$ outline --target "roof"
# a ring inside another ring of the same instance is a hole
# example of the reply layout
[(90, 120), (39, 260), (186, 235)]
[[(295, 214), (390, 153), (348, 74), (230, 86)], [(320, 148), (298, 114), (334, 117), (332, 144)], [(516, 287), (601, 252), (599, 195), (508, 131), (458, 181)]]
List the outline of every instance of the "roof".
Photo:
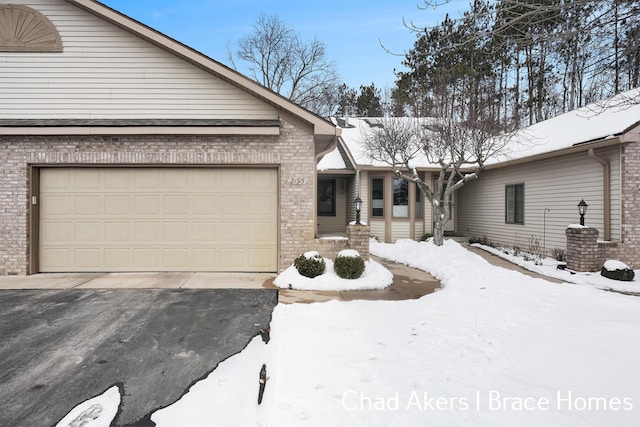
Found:
[[(568, 150), (586, 150), (595, 144), (608, 141), (620, 143), (617, 138), (640, 124), (640, 89), (634, 89), (601, 102), (592, 104), (552, 118), (520, 130), (514, 135), (505, 148), (504, 153), (486, 163), (496, 166), (516, 160), (524, 161), (533, 160), (540, 155), (562, 155)], [(382, 118), (332, 118), (333, 122), (342, 128), (340, 143), (350, 152), (357, 168), (390, 167), (387, 163), (371, 160), (365, 153), (362, 146), (362, 133), (381, 124)], [(338, 157), (328, 155), (318, 166), (318, 170), (335, 169), (341, 168), (339, 162), (331, 162)], [(426, 169), (432, 168), (439, 169), (439, 166), (430, 164), (423, 158), (417, 158), (413, 166)], [(407, 118), (391, 118), (391, 120), (410, 120)]]
[(67, 2), (80, 8), (125, 30), (212, 74), (221, 79), (247, 92), (287, 114), (312, 126), (316, 141), (329, 143), (340, 132), (332, 123), (252, 80), (247, 77), (180, 42), (95, 0), (66, 0)]
[(509, 144), (504, 154), (496, 158), (492, 163), (499, 163), (519, 159), (524, 159), (538, 155), (562, 151), (571, 148), (600, 142), (612, 139), (621, 135), (640, 124), (640, 89), (633, 89), (603, 101), (586, 106), (538, 123), (523, 129), (516, 134)]

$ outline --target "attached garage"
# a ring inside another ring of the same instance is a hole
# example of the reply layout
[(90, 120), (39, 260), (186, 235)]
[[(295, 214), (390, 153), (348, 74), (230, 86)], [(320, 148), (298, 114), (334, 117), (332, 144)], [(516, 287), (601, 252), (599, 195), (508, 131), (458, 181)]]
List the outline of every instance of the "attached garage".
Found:
[[(0, 254), (0, 276), (63, 272), (143, 272), (147, 271), (280, 272), (288, 268), (299, 255), (316, 247), (316, 167), (318, 159), (335, 147), (340, 131), (330, 122), (218, 62), (173, 39), (94, 0), (15, 0), (1, 8), (0, 28), (7, 27), (14, 38), (0, 37)], [(42, 36), (35, 40), (22, 30), (27, 26)]]
[(118, 272), (141, 271), (219, 271), (272, 272), (278, 270), (278, 173), (277, 169), (251, 168), (144, 168), (61, 167), (40, 169), (39, 268), (41, 272), (90, 272), (101, 271)]

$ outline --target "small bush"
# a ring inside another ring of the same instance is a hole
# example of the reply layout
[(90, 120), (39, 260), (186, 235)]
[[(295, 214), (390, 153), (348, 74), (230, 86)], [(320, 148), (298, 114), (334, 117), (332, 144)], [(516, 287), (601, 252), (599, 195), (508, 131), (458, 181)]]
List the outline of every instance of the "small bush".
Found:
[(496, 244), (491, 241), (485, 236), (480, 237), (476, 236), (473, 236), (469, 238), (468, 243), (471, 244), (475, 244), (475, 243), (479, 244), (493, 248), (496, 248)]
[(552, 255), (556, 260), (561, 262), (566, 261), (566, 257), (565, 250), (561, 248), (554, 248), (552, 251)]
[(633, 281), (635, 275), (634, 270), (620, 262), (614, 261), (613, 268), (610, 261), (607, 261), (602, 268), (601, 273), (602, 276), (613, 280), (622, 281)]
[(365, 269), (365, 264), (363, 259), (360, 255), (354, 256), (350, 254), (345, 256), (341, 252), (336, 258), (334, 262), (334, 270), (338, 276), (344, 279), (356, 279), (361, 276)]
[(295, 259), (294, 265), (300, 274), (306, 277), (313, 278), (318, 276), (324, 273), (326, 265), (324, 259), (316, 252), (308, 252)]

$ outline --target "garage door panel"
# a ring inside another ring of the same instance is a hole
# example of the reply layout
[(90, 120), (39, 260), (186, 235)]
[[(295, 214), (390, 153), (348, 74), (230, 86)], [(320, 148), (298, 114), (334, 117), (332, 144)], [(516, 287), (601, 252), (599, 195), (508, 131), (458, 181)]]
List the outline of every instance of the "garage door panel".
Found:
[(107, 195), (103, 198), (104, 202), (104, 212), (106, 216), (123, 215), (130, 215), (132, 211), (132, 206), (131, 196), (121, 195), (113, 196)]
[(103, 265), (103, 261), (102, 256), (103, 250), (100, 248), (84, 248), (80, 249), (73, 249), (73, 260), (71, 260), (72, 264), (81, 268), (94, 270), (99, 268)]
[(151, 271), (160, 271), (163, 269), (160, 262), (161, 258), (160, 249), (156, 248), (137, 248), (133, 250), (133, 255), (134, 265), (146, 270)]
[(129, 222), (104, 222), (104, 238), (106, 242), (114, 243), (121, 242), (129, 242), (131, 239), (131, 228)]
[(98, 215), (102, 214), (102, 198), (98, 196), (88, 195), (76, 195), (74, 198), (75, 211), (73, 212), (77, 215)]
[(163, 240), (161, 234), (161, 224), (158, 222), (149, 222), (137, 221), (133, 223), (134, 233), (134, 239), (133, 243), (139, 242), (145, 243), (156, 242), (160, 242)]
[(164, 266), (171, 270), (182, 271), (190, 268), (190, 257), (188, 248), (178, 248), (174, 249), (163, 249)]
[(103, 186), (102, 176), (103, 176), (102, 171), (95, 169), (84, 169), (82, 170), (78, 170), (77, 173), (73, 174), (74, 183), (75, 183), (74, 187), (79, 191), (85, 192), (88, 191), (100, 190)]
[(209, 216), (216, 215), (219, 213), (218, 206), (221, 204), (216, 199), (210, 196), (194, 196), (191, 201), (192, 201), (192, 214), (195, 216)]
[(260, 248), (250, 249), (248, 252), (249, 261), (251, 264), (261, 266), (262, 268), (266, 268), (271, 265), (275, 262), (277, 257), (276, 252), (273, 248), (265, 247), (267, 248)]
[(76, 222), (74, 231), (75, 241), (78, 242), (95, 242), (104, 240), (102, 231), (103, 227), (103, 224), (99, 222)]
[(41, 225), (40, 230), (40, 236), (41, 242), (48, 243), (48, 244), (63, 243), (73, 240), (73, 223), (67, 222), (50, 221)]
[(134, 168), (58, 168), (41, 170), (40, 271), (277, 271), (277, 206), (278, 182), (276, 169)]
[(103, 173), (104, 177), (104, 186), (105, 190), (128, 190), (131, 185), (131, 170), (121, 171), (121, 173)]
[(190, 227), (189, 223), (183, 222), (165, 222), (163, 225), (163, 240), (166, 242), (184, 242), (190, 240)]
[(226, 221), (220, 223), (220, 241), (226, 242), (230, 244), (234, 244), (236, 242), (243, 242), (246, 238), (246, 231), (245, 224), (240, 222), (232, 222)]
[(134, 189), (139, 190), (149, 190), (160, 189), (160, 183), (162, 179), (162, 174), (154, 169), (142, 169), (134, 171), (133, 175)]
[(105, 267), (108, 269), (113, 269), (113, 270), (130, 268), (132, 255), (131, 253), (131, 249), (127, 248), (105, 248), (104, 253), (104, 257)]
[(220, 239), (219, 232), (220, 223), (205, 222), (199, 223), (197, 222), (192, 224), (193, 234), (192, 238), (194, 242), (209, 242), (216, 241)]
[(161, 196), (157, 195), (143, 195), (139, 196), (134, 196), (134, 214), (137, 216), (159, 216), (161, 212), (161, 208), (162, 204)]
[(273, 241), (275, 237), (273, 228), (270, 222), (254, 222), (247, 225), (249, 235), (251, 235), (253, 239), (259, 242), (266, 243)]
[(163, 212), (165, 216), (170, 215), (181, 216), (188, 215), (190, 211), (190, 197), (185, 195), (173, 195), (171, 196), (165, 196), (163, 201), (164, 203), (164, 208)]
[(73, 199), (71, 196), (57, 195), (49, 195), (41, 197), (42, 208), (41, 206), (41, 213), (47, 216), (53, 216), (58, 217), (64, 215), (71, 215), (73, 211), (72, 207)]

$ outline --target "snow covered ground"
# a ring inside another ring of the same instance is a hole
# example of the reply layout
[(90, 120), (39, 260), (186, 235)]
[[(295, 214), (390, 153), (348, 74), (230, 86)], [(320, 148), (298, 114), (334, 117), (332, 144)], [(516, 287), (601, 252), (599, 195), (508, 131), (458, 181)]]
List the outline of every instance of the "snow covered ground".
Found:
[[(616, 281), (604, 277), (598, 272), (581, 272), (577, 273), (566, 270), (558, 270), (557, 265), (561, 263), (549, 257), (542, 259), (541, 265), (535, 265), (534, 261), (527, 261), (523, 257), (514, 255), (509, 249), (493, 248), (485, 245), (475, 244), (473, 246), (477, 247), (508, 260), (513, 263), (534, 272), (575, 284), (592, 286), (598, 289), (611, 290), (622, 292), (640, 293), (640, 270), (635, 270), (635, 276), (634, 280), (630, 282)], [(618, 262), (618, 267), (622, 266), (626, 268), (625, 264)], [(608, 261), (612, 266), (615, 260)]]
[(299, 274), (295, 266), (290, 266), (277, 277), (274, 281), (274, 285), (287, 289), (330, 291), (361, 290), (383, 289), (391, 285), (393, 281), (393, 274), (387, 269), (379, 263), (371, 259), (365, 262), (365, 270), (361, 277), (357, 279), (343, 279), (338, 276), (333, 268), (333, 261), (324, 257), (326, 267), (325, 272), (321, 275), (313, 278), (309, 278)]
[[(274, 311), (270, 342), (266, 345), (257, 336), (244, 351), (220, 364), (208, 377), (198, 383), (178, 402), (151, 415), (158, 426), (420, 426), (424, 425), (445, 426), (625, 426), (640, 425), (640, 299), (584, 286), (552, 283), (493, 266), (453, 241), (446, 241), (443, 247), (403, 240), (395, 244), (371, 243), (372, 254), (427, 270), (442, 281), (444, 289), (416, 301), (363, 301), (278, 305)], [(264, 363), (267, 367), (266, 391), (261, 405), (257, 405), (259, 371)]]

